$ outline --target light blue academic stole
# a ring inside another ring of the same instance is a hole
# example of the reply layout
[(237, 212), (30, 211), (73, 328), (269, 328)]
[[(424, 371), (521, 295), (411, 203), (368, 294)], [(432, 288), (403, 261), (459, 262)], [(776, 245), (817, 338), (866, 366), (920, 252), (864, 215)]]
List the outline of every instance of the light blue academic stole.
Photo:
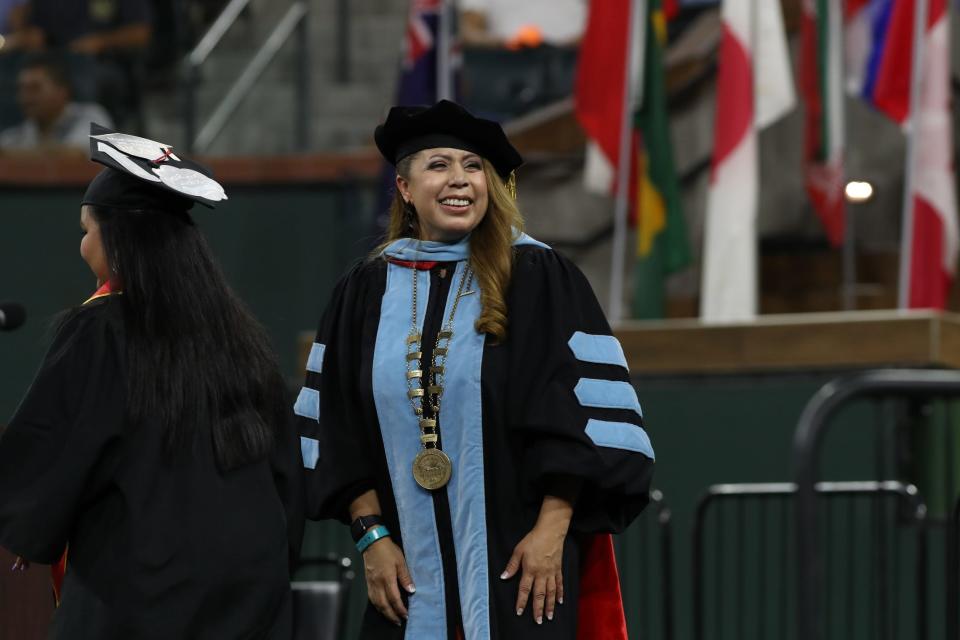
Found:
[[(412, 473), (412, 462), (421, 449), (419, 424), (408, 398), (406, 376), (407, 337), (412, 327), (413, 275), (410, 268), (389, 262), (373, 361), (373, 392), (400, 525), (406, 561), (417, 591), (409, 600), (406, 637), (421, 640), (447, 640), (447, 628), (443, 571), (432, 494), (417, 484)], [(453, 322), (453, 337), (449, 342), (439, 423), (443, 448), (452, 460), (453, 472), (446, 489), (449, 500), (465, 640), (486, 640), (490, 638), (489, 596), (482, 418), (481, 371), (485, 335), (477, 332), (474, 325), (482, 310), (479, 286), (474, 279), (470, 293), (462, 295)], [(456, 244), (400, 239), (387, 246), (382, 255), (406, 262), (456, 262), (451, 282), (458, 283), (469, 263), (469, 235)], [(430, 272), (417, 270), (417, 330), (422, 334), (430, 288)], [(458, 290), (451, 284), (442, 318), (448, 319)], [(547, 246), (521, 233), (513, 245)]]

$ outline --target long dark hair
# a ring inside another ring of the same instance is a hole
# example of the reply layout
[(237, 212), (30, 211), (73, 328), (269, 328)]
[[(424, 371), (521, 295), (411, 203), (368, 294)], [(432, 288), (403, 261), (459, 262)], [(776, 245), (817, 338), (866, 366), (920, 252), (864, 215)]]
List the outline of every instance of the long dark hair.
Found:
[(264, 458), (274, 446), (275, 432), (286, 417), (282, 376), (265, 331), (231, 290), (203, 235), (187, 212), (134, 211), (91, 206), (116, 288), (122, 289), (128, 380), (126, 415), (134, 426), (156, 421), (165, 431), (165, 447), (171, 457), (188, 452), (209, 427), (218, 464), (224, 471)]

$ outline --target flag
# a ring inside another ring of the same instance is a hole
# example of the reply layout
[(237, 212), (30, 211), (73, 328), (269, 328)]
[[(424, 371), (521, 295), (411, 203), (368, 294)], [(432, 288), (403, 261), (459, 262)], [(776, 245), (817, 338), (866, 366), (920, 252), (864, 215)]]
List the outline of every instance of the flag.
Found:
[(598, 2), (590, 2), (586, 28), (580, 45), (574, 88), (575, 113), (588, 138), (585, 174), (585, 186), (590, 191), (608, 194), (613, 190), (613, 181), (620, 156), (621, 130), (623, 119), (625, 81), (630, 50), (631, 0), (605, 0)]
[(842, 18), (839, 5), (835, 0), (802, 0), (801, 43), (799, 63), (800, 89), (804, 104), (804, 178), (806, 190), (816, 212), (820, 218), (830, 242), (835, 246), (842, 244), (844, 232), (844, 165), (843, 158), (845, 139), (842, 57)]
[(955, 274), (958, 254), (958, 230), (956, 188), (953, 160), (952, 116), (950, 106), (950, 19), (947, 0), (927, 0), (927, 15), (922, 46), (922, 62), (916, 113), (910, 114), (910, 91), (912, 84), (912, 62), (914, 50), (914, 23), (917, 0), (898, 0), (892, 9), (887, 36), (887, 43), (880, 58), (873, 95), (876, 106), (899, 124), (909, 122), (915, 151), (906, 170), (910, 177), (904, 228), (911, 242), (905, 243), (902, 268), (907, 270), (901, 302), (910, 308), (945, 308), (950, 287)]
[(679, 13), (681, 8), (680, 5), (681, 4), (680, 0), (664, 0), (662, 7), (664, 17), (668, 20), (674, 19)]
[[(584, 185), (587, 191), (606, 195), (615, 192), (616, 169), (619, 162), (619, 151), (624, 98), (623, 91), (629, 52), (637, 56), (629, 42), (630, 0), (610, 0), (601, 2), (590, 2), (587, 25), (580, 47), (575, 88), (575, 109), (577, 117), (587, 134), (586, 157), (584, 172)], [(681, 7), (680, 0), (664, 0), (663, 11), (668, 21), (677, 16)], [(630, 170), (631, 183), (636, 181), (635, 171)], [(635, 94), (632, 84), (627, 90)], [(640, 80), (639, 76), (630, 82)]]
[[(892, 5), (887, 25), (882, 35), (882, 43), (878, 46), (874, 81), (868, 97), (877, 108), (898, 123), (903, 124), (908, 118), (910, 106), (910, 90), (912, 82), (912, 64), (914, 48), (914, 12), (917, 0), (900, 0)], [(945, 14), (946, 0), (927, 0), (928, 19), (933, 17), (935, 5), (941, 5), (941, 11)]]
[(443, 0), (411, 0), (404, 36), (401, 73), (397, 89), (397, 104), (406, 105), (430, 105), (437, 101), (437, 45), (440, 16), (444, 4)]
[(873, 92), (880, 60), (885, 48), (893, 0), (847, 0), (845, 7), (844, 18), (847, 88), (849, 94), (862, 97), (873, 105)]
[(665, 15), (658, 0), (650, 0), (647, 19), (644, 23), (646, 30), (643, 81), (643, 103), (635, 115), (635, 124), (639, 128), (641, 144), (637, 148), (635, 205), (637, 214), (637, 252), (634, 270), (634, 289), (632, 315), (636, 318), (664, 318), (665, 276), (689, 265), (690, 255), (686, 226), (681, 207), (680, 190), (675, 168), (670, 134), (663, 52), (666, 42)]
[(704, 233), (703, 272), (701, 286), (701, 316), (704, 321), (717, 322), (748, 320), (755, 316), (757, 308), (757, 247), (756, 224), (758, 184), (757, 131), (770, 124), (793, 108), (795, 99), (780, 2), (748, 0), (724, 0), (722, 8), (722, 31), (718, 72), (713, 154)]

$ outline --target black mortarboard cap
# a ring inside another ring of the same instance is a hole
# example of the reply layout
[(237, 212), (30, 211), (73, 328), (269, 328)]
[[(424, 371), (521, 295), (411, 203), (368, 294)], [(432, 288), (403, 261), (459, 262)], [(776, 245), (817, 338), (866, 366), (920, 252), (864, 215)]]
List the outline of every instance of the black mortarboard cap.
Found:
[(196, 201), (210, 208), (226, 197), (223, 187), (211, 178), (212, 172), (203, 165), (178, 157), (168, 145), (137, 136), (116, 132), (92, 122), (90, 137), (91, 160), (106, 166), (91, 182), (81, 203), (112, 208), (141, 210), (146, 209), (175, 212), (188, 211)]
[(500, 175), (506, 178), (523, 163), (522, 157), (510, 143), (498, 122), (475, 117), (458, 104), (443, 99), (433, 106), (396, 106), (391, 108), (385, 122), (377, 127), (374, 135), (376, 144), (382, 155), (394, 165), (405, 157), (424, 149), (442, 147), (462, 149), (479, 155), (489, 161)]

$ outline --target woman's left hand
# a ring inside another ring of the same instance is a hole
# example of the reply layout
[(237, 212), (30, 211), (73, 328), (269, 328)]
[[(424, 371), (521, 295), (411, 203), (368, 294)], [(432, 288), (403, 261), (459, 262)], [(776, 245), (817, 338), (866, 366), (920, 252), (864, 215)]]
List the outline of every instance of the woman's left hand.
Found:
[(563, 580), (562, 569), (563, 547), (573, 509), (569, 502), (560, 498), (546, 496), (537, 523), (515, 548), (500, 579), (511, 579), (522, 567), (522, 572), (516, 605), (517, 615), (522, 615), (533, 593), (533, 616), (538, 624), (542, 624), (544, 615), (552, 621), (556, 603), (563, 603)]

